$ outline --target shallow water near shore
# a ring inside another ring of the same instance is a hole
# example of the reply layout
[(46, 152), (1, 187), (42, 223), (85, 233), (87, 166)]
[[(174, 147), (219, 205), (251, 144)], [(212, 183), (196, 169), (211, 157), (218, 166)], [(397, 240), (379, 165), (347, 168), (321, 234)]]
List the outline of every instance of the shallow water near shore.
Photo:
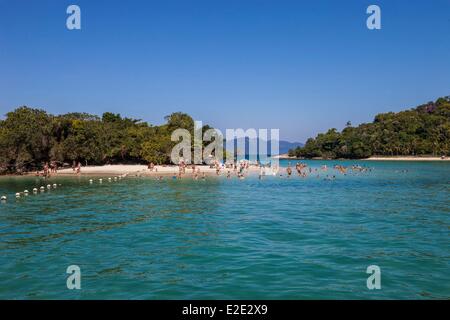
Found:
[[(0, 195), (8, 195), (8, 202), (0, 204), (0, 299), (327, 299), (450, 299), (450, 163), (432, 162), (304, 161), (315, 169), (324, 164), (363, 165), (371, 168), (369, 172), (341, 175), (331, 169), (306, 177), (249, 177), (244, 180), (209, 177), (205, 181), (188, 179), (157, 181), (153, 178), (128, 178), (115, 182), (98, 183), (98, 179), (91, 185), (88, 177), (56, 177), (46, 181), (33, 177), (0, 177)], [(66, 286), (66, 267), (77, 264), (81, 269), (81, 290), (68, 290)], [(381, 267), (381, 290), (368, 290), (366, 269), (370, 264)], [(15, 199), (14, 193), (50, 183), (62, 184), (56, 189)], [(336, 181), (324, 180), (326, 174), (336, 174)]]

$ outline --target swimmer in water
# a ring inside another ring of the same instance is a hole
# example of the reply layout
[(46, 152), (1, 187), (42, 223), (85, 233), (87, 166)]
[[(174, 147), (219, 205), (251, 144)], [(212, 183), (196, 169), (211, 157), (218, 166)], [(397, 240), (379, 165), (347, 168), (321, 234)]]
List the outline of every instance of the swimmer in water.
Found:
[(290, 166), (291, 165), (289, 165), (286, 170), (286, 171), (288, 175), (288, 177), (289, 179), (292, 173), (292, 170)]

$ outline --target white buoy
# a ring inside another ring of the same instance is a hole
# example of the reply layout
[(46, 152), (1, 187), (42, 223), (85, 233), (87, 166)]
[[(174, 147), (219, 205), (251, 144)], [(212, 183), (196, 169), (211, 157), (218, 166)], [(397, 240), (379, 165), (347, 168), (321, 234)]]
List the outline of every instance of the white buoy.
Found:
[(33, 188), (33, 193), (37, 193), (38, 191), (38, 189), (37, 188)]
[(28, 190), (24, 190), (24, 194), (26, 197), (29, 193), (29, 191)]
[(20, 193), (17, 193), (15, 194), (16, 198), (20, 198)]
[(114, 181), (117, 181), (117, 177), (114, 177)]
[(43, 186), (40, 187), (40, 192), (44, 192), (45, 191), (45, 187)]
[(0, 200), (2, 201), (6, 201), (7, 199), (7, 197), (5, 196), (1, 196)]
[(108, 178), (108, 182), (111, 182), (112, 179), (110, 178)]
[(99, 183), (102, 183), (103, 180), (101, 179), (99, 179)]
[(49, 183), (47, 186), (47, 189), (51, 189), (51, 185)]
[(91, 180), (90, 178), (89, 183), (92, 184), (93, 182), (92, 178)]
[(55, 188), (57, 188), (57, 184), (53, 184), (53, 188), (57, 189)]

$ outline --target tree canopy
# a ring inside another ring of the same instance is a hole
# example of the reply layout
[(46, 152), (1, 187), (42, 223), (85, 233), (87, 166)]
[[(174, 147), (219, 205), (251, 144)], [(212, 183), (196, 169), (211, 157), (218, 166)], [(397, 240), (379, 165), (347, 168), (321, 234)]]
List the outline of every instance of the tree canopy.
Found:
[(299, 147), (288, 152), (290, 156), (309, 158), (317, 157), (334, 159), (339, 158), (358, 159), (376, 155), (388, 156), (405, 155), (432, 155), (437, 156), (450, 155), (450, 97), (444, 97), (412, 109), (395, 113), (393, 112), (378, 114), (372, 123), (365, 123), (353, 128), (348, 121), (346, 127), (340, 132), (333, 128), (324, 133), (320, 133), (314, 138), (308, 139), (304, 147)]
[(178, 112), (165, 117), (166, 123), (159, 126), (153, 126), (138, 119), (123, 118), (120, 114), (105, 112), (101, 117), (84, 113), (70, 113), (62, 115), (51, 115), (43, 110), (30, 108), (24, 106), (6, 114), (5, 120), (0, 120), (0, 172), (5, 173), (40, 169), (45, 162), (55, 161), (61, 164), (66, 163), (70, 164), (74, 161), (92, 165), (99, 164), (132, 162), (137, 163), (152, 162), (161, 164), (169, 162), (170, 152), (175, 143), (170, 140), (173, 129), (184, 128), (193, 133), (194, 127), (194, 121), (190, 116), (184, 113)]

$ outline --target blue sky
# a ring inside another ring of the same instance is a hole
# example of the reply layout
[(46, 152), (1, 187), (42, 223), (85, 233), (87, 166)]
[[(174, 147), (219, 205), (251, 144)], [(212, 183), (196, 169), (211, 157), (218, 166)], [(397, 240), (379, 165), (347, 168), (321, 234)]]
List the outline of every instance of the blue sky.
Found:
[[(42, 108), (52, 113), (82, 111), (97, 114), (109, 111), (159, 124), (165, 115), (175, 111), (187, 112), (196, 119), (220, 128), (280, 128), (280, 138), (292, 141), (303, 141), (331, 127), (342, 128), (349, 119), (354, 124), (371, 121), (376, 113), (402, 110), (450, 93), (450, 0), (416, 1), (407, 0), (373, 1), (354, 0), (336, 1), (195, 0), (127, 1), (0, 0), (0, 111), (2, 115), (18, 106), (25, 105)], [(374, 31), (366, 29), (366, 8), (371, 4), (380, 5), (382, 12), (382, 29)], [(66, 30), (66, 9), (72, 3), (81, 7), (82, 30)]]

